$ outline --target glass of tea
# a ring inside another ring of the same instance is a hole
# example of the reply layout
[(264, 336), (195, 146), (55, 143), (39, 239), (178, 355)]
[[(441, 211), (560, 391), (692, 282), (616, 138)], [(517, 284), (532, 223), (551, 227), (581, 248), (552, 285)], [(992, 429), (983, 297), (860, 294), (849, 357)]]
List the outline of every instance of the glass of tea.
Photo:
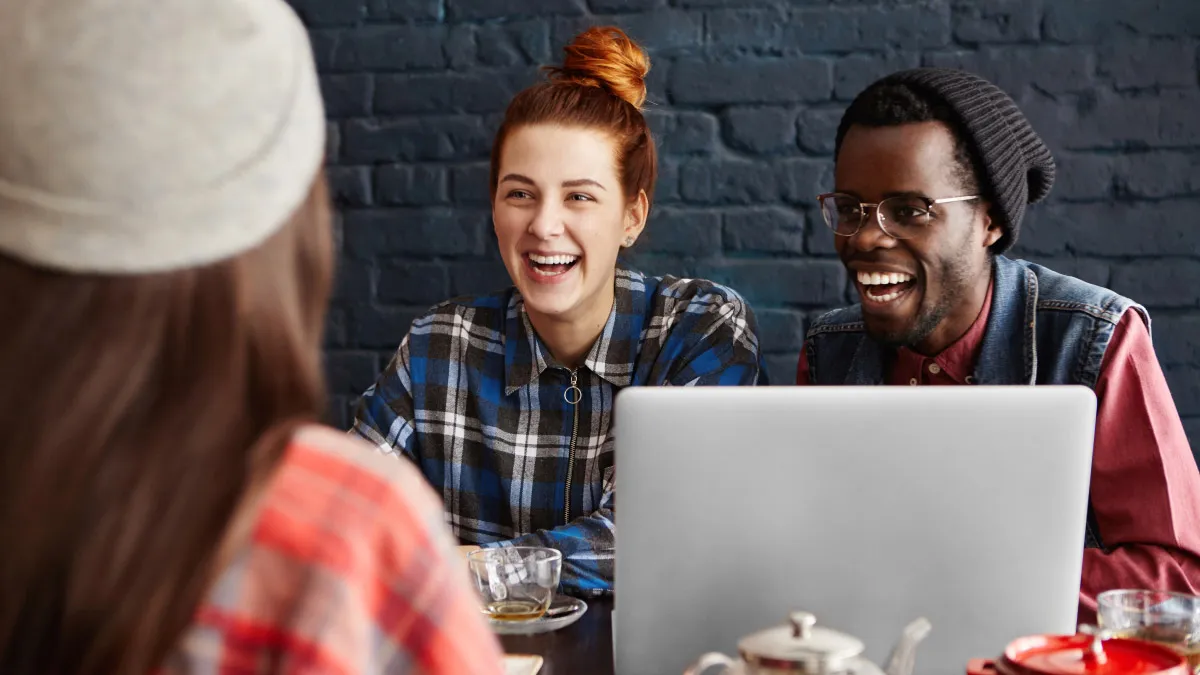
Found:
[(1200, 598), (1189, 595), (1160, 591), (1122, 589), (1104, 592), (1097, 596), (1099, 625), (1116, 637), (1150, 641), (1167, 646), (1184, 656), (1193, 675), (1200, 675)]
[(493, 620), (508, 621), (527, 621), (541, 618), (550, 606), (560, 581), (563, 555), (555, 549), (539, 547), (500, 547), (473, 551), (467, 556), (471, 576), (482, 599), (484, 612)]

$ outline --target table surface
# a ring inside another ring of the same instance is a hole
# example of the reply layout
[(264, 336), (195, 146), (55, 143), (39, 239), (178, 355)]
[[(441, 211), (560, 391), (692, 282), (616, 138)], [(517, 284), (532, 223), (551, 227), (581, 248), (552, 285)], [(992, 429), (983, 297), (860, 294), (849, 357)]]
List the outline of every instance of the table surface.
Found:
[(543, 657), (544, 663), (539, 675), (613, 675), (614, 671), (611, 620), (613, 601), (610, 597), (587, 599), (588, 610), (577, 622), (561, 630), (530, 636), (500, 636), (501, 642), (507, 654), (536, 654)]

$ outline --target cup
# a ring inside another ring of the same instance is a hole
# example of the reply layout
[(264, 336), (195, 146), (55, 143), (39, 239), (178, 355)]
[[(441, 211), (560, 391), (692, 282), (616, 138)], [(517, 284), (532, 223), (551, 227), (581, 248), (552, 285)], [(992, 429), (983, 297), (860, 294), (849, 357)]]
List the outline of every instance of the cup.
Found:
[(1195, 675), (1200, 675), (1200, 598), (1189, 595), (1160, 591), (1120, 589), (1103, 592), (1097, 596), (1099, 625), (1117, 637), (1155, 642), (1171, 648), (1186, 659), (1190, 671)]
[(530, 621), (542, 617), (550, 606), (560, 581), (563, 555), (556, 549), (537, 547), (500, 547), (476, 550), (468, 554), (468, 564), (477, 590), (482, 600), (484, 612), (493, 620), (508, 621)]

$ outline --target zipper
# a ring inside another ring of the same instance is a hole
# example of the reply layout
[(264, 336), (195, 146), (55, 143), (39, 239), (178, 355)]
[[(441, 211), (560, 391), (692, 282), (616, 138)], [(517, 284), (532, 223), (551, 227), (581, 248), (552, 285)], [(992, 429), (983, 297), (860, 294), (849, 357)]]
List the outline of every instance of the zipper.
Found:
[(573, 427), (569, 446), (568, 467), (565, 490), (564, 519), (564, 525), (569, 524), (571, 516), (571, 508), (570, 503), (573, 478), (573, 467), (575, 458), (579, 419), (579, 413), (578, 404), (582, 397), (582, 390), (577, 386), (578, 372), (576, 368), (570, 372), (570, 385), (564, 392), (564, 400), (573, 407)]

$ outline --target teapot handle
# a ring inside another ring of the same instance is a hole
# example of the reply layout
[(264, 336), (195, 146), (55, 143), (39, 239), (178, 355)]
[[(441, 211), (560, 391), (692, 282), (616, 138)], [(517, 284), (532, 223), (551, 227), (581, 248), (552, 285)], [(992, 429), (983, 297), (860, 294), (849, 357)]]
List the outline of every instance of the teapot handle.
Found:
[(715, 652), (711, 652), (703, 655), (683, 673), (686, 675), (701, 675), (714, 666), (722, 666), (722, 673), (728, 673), (732, 675), (737, 664), (734, 660), (723, 654)]

